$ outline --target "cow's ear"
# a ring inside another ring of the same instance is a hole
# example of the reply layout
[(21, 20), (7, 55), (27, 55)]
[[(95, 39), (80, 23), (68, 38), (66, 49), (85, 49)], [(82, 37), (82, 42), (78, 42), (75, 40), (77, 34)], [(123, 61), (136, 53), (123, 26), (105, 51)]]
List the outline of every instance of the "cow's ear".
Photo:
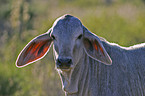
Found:
[(50, 29), (47, 33), (40, 35), (31, 40), (23, 49), (20, 53), (16, 61), (16, 66), (19, 67), (23, 67), (40, 59), (44, 57), (49, 50), (50, 46), (51, 46), (52, 40), (50, 36)]
[(111, 65), (112, 63), (112, 61), (110, 57), (103, 46), (100, 40), (95, 34), (91, 33), (88, 29), (83, 26), (84, 35), (83, 38), (83, 42), (84, 48), (86, 52), (88, 55), (89, 56), (94, 59), (99, 61), (107, 65)]

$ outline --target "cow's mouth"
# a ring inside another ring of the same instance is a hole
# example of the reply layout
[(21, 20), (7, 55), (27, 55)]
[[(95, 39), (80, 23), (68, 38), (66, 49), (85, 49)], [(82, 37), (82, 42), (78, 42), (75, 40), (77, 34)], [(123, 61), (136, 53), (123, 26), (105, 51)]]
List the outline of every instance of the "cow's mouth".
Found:
[(62, 71), (70, 71), (73, 67), (72, 63), (71, 65), (66, 65), (60, 66), (56, 64), (57, 65), (57, 69), (61, 70)]

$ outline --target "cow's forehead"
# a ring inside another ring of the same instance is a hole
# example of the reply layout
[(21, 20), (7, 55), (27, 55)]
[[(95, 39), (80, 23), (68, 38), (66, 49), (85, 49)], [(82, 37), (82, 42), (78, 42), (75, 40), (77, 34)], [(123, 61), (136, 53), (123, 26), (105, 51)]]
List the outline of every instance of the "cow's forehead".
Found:
[(75, 34), (80, 32), (81, 30), (82, 32), (82, 26), (81, 21), (77, 18), (73, 16), (69, 15), (65, 15), (59, 18), (54, 22), (53, 27), (54, 32), (60, 33), (63, 34), (61, 33)]

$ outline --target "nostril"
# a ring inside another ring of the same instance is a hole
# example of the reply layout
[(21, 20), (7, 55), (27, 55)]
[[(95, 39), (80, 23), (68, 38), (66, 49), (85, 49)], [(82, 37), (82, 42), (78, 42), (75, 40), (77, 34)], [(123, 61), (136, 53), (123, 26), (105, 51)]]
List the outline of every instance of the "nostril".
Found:
[(70, 58), (68, 61), (68, 64), (71, 64), (72, 62), (72, 60)]

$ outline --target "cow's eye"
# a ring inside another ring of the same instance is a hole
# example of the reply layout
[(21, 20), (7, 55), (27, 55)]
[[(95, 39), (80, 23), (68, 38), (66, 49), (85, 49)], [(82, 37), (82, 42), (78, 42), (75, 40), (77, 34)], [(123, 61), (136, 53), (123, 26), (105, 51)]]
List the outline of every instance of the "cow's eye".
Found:
[(54, 41), (55, 40), (55, 36), (53, 35), (51, 35), (51, 37)]
[(78, 36), (78, 39), (81, 39), (82, 38), (82, 34)]

